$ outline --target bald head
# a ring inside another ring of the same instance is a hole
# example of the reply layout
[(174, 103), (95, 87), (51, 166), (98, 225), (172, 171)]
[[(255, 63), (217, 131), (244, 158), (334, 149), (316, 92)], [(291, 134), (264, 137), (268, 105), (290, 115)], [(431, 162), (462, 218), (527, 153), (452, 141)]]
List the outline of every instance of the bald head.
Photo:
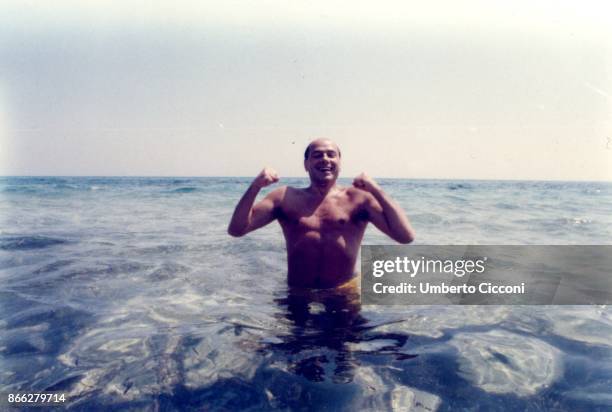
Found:
[(312, 147), (317, 145), (320, 144), (330, 143), (331, 144), (336, 148), (339, 158), (341, 155), (340, 150), (337, 144), (330, 139), (326, 138), (319, 138), (310, 142), (306, 149), (304, 153), (304, 159), (306, 160), (309, 158), (311, 150)]

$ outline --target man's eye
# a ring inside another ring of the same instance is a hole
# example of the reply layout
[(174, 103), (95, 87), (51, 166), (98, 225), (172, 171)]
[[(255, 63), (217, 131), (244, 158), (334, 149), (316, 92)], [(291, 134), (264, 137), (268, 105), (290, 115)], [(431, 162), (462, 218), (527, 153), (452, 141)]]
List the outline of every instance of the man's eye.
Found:
[(328, 152), (327, 156), (328, 154), (328, 158), (329, 157), (331, 158), (336, 157), (336, 153), (334, 152)]

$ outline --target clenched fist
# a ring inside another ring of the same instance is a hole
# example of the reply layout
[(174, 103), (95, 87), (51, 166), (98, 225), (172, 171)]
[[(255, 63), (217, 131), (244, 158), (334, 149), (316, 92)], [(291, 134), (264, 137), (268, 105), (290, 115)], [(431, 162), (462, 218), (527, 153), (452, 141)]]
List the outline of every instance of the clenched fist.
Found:
[(364, 171), (355, 178), (353, 182), (353, 186), (371, 193), (372, 192), (380, 189), (377, 183), (368, 175)]
[(269, 167), (265, 167), (258, 175), (254, 180), (252, 184), (256, 187), (260, 189), (264, 187), (268, 186), (279, 181), (278, 173), (273, 169)]

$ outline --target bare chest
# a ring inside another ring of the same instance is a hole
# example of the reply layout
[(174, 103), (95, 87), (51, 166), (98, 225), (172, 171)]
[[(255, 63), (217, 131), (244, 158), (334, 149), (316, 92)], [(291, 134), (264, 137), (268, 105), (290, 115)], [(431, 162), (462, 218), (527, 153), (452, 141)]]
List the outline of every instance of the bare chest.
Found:
[(367, 220), (367, 215), (359, 206), (346, 201), (338, 200), (326, 201), (315, 207), (294, 207), (291, 204), (284, 208), (282, 215), (278, 218), (282, 224), (295, 230), (306, 231), (314, 231), (323, 233), (330, 232), (346, 231), (364, 226)]

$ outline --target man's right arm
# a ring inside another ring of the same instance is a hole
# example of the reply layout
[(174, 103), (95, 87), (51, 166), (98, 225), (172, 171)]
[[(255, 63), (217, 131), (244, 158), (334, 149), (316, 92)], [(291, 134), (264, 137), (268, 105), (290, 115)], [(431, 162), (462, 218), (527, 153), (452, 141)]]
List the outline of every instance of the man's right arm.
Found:
[(270, 193), (261, 201), (254, 206), (253, 205), (258, 194), (262, 188), (278, 181), (278, 175), (273, 169), (265, 167), (251, 184), (238, 203), (233, 214), (232, 218), (228, 227), (228, 233), (232, 236), (239, 237), (268, 224), (274, 220), (274, 209), (279, 203), (282, 196), (283, 188), (280, 188)]

